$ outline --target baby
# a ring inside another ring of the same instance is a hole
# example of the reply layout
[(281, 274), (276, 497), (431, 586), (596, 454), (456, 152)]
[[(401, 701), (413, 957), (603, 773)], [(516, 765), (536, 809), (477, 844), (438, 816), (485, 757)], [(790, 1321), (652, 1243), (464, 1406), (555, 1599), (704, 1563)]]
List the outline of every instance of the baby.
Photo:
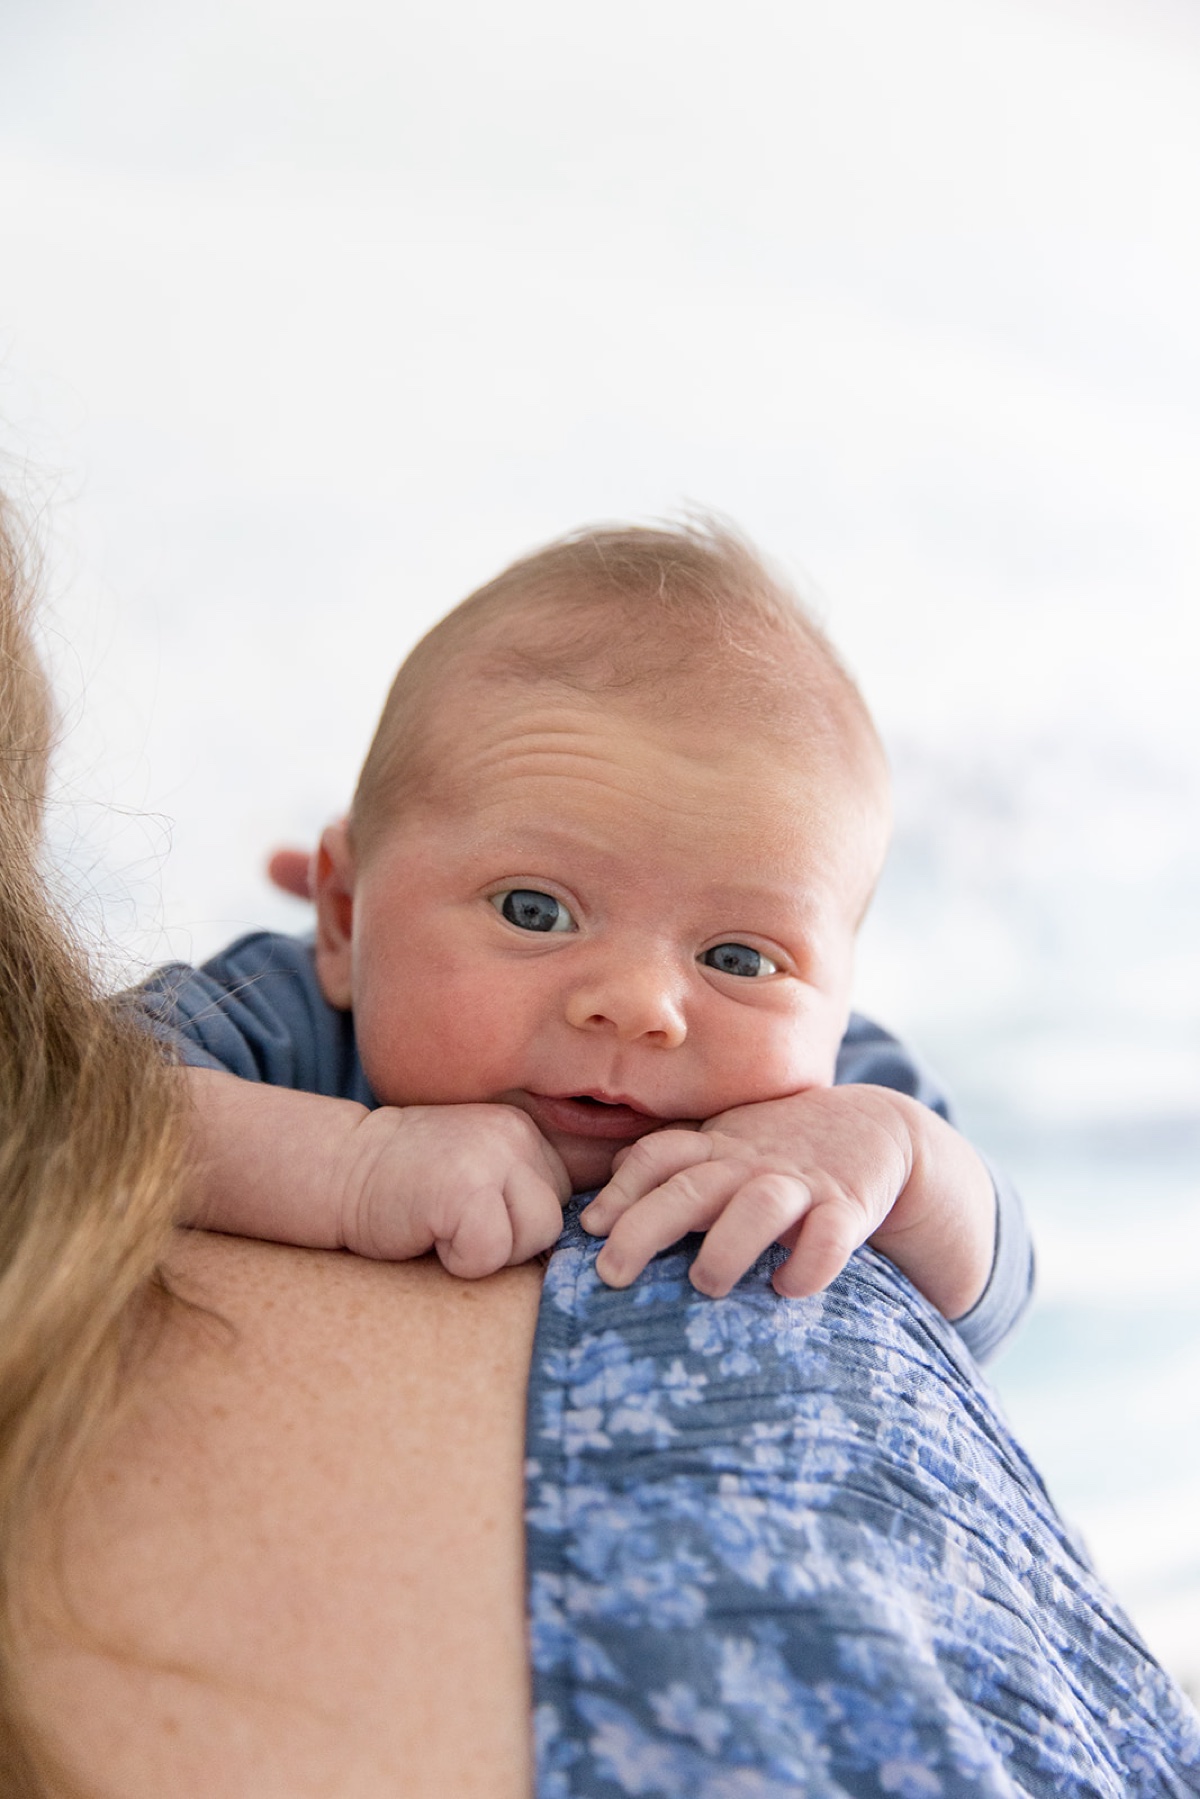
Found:
[(894, 1261), (948, 1319), (978, 1318), (977, 1350), (1005, 1333), (1027, 1298), (1031, 1261), (1019, 1205), (936, 1110), (898, 1045), (860, 1019), (847, 1034), (854, 941), (888, 846), (889, 798), (885, 760), (863, 701), (824, 637), (741, 538), (716, 525), (583, 531), (517, 563), (450, 613), (413, 651), (394, 682), (347, 818), (325, 831), (314, 865), (315, 945), (258, 933), (199, 972), (168, 968), (147, 985), (143, 1004), (177, 1036), (194, 1100), (195, 1166), (189, 1222), (221, 1230), (396, 1259), (435, 1250), (451, 1272), (472, 1278), (533, 1257), (555, 1243), (568, 1196), (598, 1188), (581, 1222), (606, 1240), (595, 1266), (609, 1285), (630, 1284), (654, 1255), (689, 1232), (704, 1232), (690, 1275), (700, 1292), (723, 1296), (773, 1242), (791, 1251), (773, 1276), (781, 1295), (817, 1292), (867, 1240)]

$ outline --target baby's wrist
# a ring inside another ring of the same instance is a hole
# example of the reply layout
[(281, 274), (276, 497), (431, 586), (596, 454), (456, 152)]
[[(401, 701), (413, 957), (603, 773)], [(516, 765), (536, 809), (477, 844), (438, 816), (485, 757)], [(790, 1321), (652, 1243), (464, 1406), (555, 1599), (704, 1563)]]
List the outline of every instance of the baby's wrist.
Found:
[(369, 1258), (403, 1259), (423, 1252), (430, 1244), (413, 1233), (406, 1213), (410, 1194), (429, 1192), (437, 1170), (423, 1166), (420, 1133), (411, 1129), (407, 1110), (389, 1105), (363, 1112), (343, 1145), (335, 1188), (339, 1247)]

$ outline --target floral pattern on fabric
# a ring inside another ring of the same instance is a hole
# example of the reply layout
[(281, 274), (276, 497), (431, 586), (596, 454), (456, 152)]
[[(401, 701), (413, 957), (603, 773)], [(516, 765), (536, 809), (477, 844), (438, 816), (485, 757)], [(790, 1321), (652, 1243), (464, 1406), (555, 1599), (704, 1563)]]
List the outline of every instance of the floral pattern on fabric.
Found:
[(687, 1799), (1020, 1799), (1147, 1799), (1200, 1793), (1200, 1722), (1098, 1581), (954, 1332), (886, 1260), (865, 1249), (825, 1294), (783, 1302), (768, 1284), (781, 1252), (770, 1252), (725, 1301), (699, 1297), (686, 1280), (695, 1242), (659, 1258), (629, 1291), (610, 1291), (593, 1272), (597, 1243), (578, 1228), (575, 1206), (548, 1269), (531, 1373), (527, 1473), (529, 1582), (539, 1799), (687, 1795)]

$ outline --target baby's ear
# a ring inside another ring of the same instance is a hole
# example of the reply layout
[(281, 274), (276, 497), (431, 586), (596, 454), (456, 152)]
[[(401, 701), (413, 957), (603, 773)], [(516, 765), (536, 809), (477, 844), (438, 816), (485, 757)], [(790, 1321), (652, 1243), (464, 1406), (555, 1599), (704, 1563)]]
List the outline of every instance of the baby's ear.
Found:
[(352, 1002), (352, 971), (351, 950), (355, 863), (349, 839), (348, 821), (344, 819), (324, 830), (313, 864), (313, 883), (317, 914), (315, 957), (318, 979), (326, 1001), (340, 1009), (349, 1010)]

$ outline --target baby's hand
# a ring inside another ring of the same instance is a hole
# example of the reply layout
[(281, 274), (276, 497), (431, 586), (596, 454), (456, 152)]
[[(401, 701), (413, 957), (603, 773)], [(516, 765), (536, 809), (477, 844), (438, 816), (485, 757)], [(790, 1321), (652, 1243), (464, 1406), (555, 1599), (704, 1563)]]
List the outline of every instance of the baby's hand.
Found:
[(827, 1285), (889, 1212), (911, 1169), (911, 1145), (881, 1089), (820, 1087), (790, 1098), (737, 1108), (707, 1122), (698, 1132), (665, 1130), (642, 1138), (628, 1150), (610, 1181), (582, 1216), (587, 1229), (609, 1237), (597, 1260), (597, 1270), (610, 1286), (627, 1286), (655, 1254), (690, 1231), (708, 1233), (691, 1267), (691, 1284), (706, 1294), (723, 1297), (771, 1243), (782, 1242), (793, 1252), (773, 1277), (776, 1290), (789, 1297), (804, 1296)]
[(770, 1244), (778, 1241), (792, 1251), (772, 1279), (780, 1294), (794, 1298), (817, 1292), (835, 1278), (855, 1249), (868, 1240), (892, 1258), (947, 1317), (958, 1317), (978, 1299), (990, 1270), (994, 1233), (994, 1204), (990, 1178), (973, 1150), (943, 1121), (908, 1097), (872, 1085), (814, 1088), (786, 1098), (740, 1107), (709, 1120), (699, 1131), (667, 1130), (644, 1137), (625, 1152), (610, 1182), (581, 1216), (586, 1228), (609, 1239), (597, 1258), (597, 1271), (610, 1286), (627, 1286), (657, 1253), (691, 1231), (707, 1233), (689, 1274), (695, 1288), (714, 1297), (724, 1296)]
[(476, 1279), (508, 1265), (522, 1263), (552, 1246), (562, 1231), (562, 1208), (570, 1193), (570, 1182), (560, 1158), (525, 1113), (511, 1106), (492, 1104), (381, 1108), (366, 1115), (355, 1130), (342, 1205), (344, 1247), (376, 1259), (405, 1260), (434, 1249), (449, 1273)]

